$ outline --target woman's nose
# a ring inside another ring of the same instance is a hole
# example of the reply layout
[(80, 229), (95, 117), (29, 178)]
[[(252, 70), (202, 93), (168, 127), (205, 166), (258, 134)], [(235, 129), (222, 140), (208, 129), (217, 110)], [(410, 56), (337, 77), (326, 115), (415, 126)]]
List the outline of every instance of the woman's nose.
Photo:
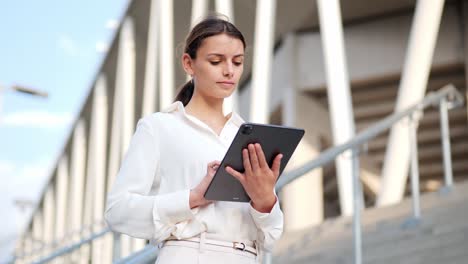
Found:
[(226, 76), (232, 77), (234, 72), (233, 69), (233, 65), (230, 63), (229, 63), (224, 67), (224, 72), (222, 73)]

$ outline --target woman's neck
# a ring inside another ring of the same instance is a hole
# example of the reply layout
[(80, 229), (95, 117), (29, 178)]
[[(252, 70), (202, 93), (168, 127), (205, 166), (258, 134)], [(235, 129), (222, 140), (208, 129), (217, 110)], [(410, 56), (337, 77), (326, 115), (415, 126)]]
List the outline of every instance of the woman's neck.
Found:
[(212, 99), (201, 96), (193, 95), (193, 96), (185, 108), (186, 112), (199, 118), (205, 120), (211, 118), (216, 118), (217, 120), (221, 119), (225, 119), (223, 112), (223, 103), (224, 99)]

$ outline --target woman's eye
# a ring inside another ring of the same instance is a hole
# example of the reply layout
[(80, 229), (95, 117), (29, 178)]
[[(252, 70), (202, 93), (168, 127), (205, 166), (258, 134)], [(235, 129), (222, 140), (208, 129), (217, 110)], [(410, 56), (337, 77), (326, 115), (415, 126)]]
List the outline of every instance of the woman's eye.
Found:
[(238, 66), (242, 65), (242, 62), (233, 62), (234, 65)]
[(209, 62), (213, 65), (217, 65), (221, 62), (219, 61), (211, 61)]

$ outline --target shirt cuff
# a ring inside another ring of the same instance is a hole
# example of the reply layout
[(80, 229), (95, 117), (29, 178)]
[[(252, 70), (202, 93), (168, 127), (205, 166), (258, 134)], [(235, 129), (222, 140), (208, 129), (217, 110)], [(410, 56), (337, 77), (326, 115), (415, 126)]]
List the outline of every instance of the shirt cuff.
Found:
[(155, 198), (155, 205), (153, 210), (157, 210), (158, 215), (162, 222), (173, 224), (176, 224), (193, 218), (195, 213), (198, 211), (198, 208), (190, 209), (189, 200), (190, 194), (190, 190), (189, 189), (170, 193), (157, 195)]
[(258, 211), (250, 205), (249, 211), (257, 227), (257, 228), (262, 230), (269, 227), (280, 225), (282, 225), (282, 213), (280, 209), (278, 197), (276, 197), (276, 201), (270, 213), (263, 213)]

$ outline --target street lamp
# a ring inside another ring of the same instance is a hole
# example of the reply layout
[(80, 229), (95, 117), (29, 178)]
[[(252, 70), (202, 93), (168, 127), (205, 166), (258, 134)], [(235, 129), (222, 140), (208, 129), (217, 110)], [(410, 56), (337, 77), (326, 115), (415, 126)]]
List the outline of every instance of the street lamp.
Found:
[(22, 213), (23, 213), (29, 208), (34, 208), (36, 204), (35, 203), (33, 200), (24, 198), (23, 199), (19, 198), (18, 198), (14, 200), (14, 205), (19, 208)]
[(10, 90), (34, 96), (43, 97), (41, 98), (46, 98), (48, 97), (48, 93), (46, 92), (37, 90), (32, 88), (19, 85), (7, 86), (7, 87), (0, 85), (0, 93), (3, 92)]
[(1, 119), (1, 115), (2, 97), (4, 92), (9, 91), (13, 91), (21, 93), (39, 97), (43, 98), (47, 98), (49, 93), (42, 91), (19, 85), (8, 86), (4, 86), (0, 83), (0, 117)]
[(37, 96), (45, 98), (49, 97), (47, 92), (37, 90), (22, 86), (15, 85), (11, 87), (13, 91), (14, 90), (25, 94), (33, 95), (31, 96)]

